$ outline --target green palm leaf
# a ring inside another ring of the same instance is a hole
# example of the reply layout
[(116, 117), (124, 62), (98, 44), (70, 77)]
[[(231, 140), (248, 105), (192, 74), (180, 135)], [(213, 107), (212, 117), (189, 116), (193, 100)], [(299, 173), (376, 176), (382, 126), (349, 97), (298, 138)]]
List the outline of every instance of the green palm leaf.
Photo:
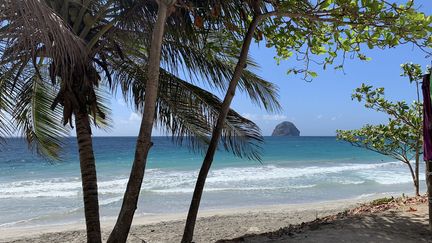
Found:
[(13, 111), (13, 118), (17, 126), (17, 131), (21, 133), (27, 140), (29, 144), (29, 147), (44, 157), (49, 158), (59, 159), (61, 154), (61, 149), (63, 145), (63, 138), (69, 134), (70, 130), (66, 127), (62, 125), (62, 114), (60, 109), (51, 110), (51, 105), (57, 91), (48, 83), (41, 80), (36, 76), (30, 76), (24, 81), (22, 86), (17, 87), (16, 106)]
[[(163, 54), (166, 67), (174, 67), (167, 70), (177, 75), (179, 70), (183, 70), (192, 81), (197, 82), (205, 82), (211, 87), (225, 91), (233, 74), (237, 59), (235, 52), (231, 50), (229, 44), (226, 39), (220, 40), (213, 38), (211, 43), (204, 43), (208, 46), (198, 46), (191, 43), (184, 45), (178, 43), (174, 41), (167, 41)], [(279, 112), (281, 107), (278, 101), (278, 88), (273, 84), (266, 81), (252, 71), (259, 68), (250, 56), (247, 63), (248, 69), (245, 70), (239, 83), (239, 87), (240, 91), (245, 92), (255, 104), (261, 106), (270, 112)]]
[[(11, 100), (8, 80), (5, 75), (0, 75), (0, 144), (3, 144), (5, 142), (5, 138), (11, 135), (12, 124), (11, 123), (11, 117), (10, 113), (13, 106)], [(4, 73), (3, 70), (0, 70), (1, 73)]]
[(46, 61), (53, 62), (57, 68), (57, 72), (61, 72), (63, 76), (69, 76), (70, 70), (66, 68), (61, 68), (69, 65), (79, 67), (86, 63), (86, 54), (83, 42), (78, 38), (74, 34), (68, 26), (56, 12), (43, 1), (35, 0), (5, 0), (0, 6), (0, 51), (1, 53), (0, 64), (11, 63), (19, 65), (23, 68), (30, 62), (36, 63), (36, 57), (47, 57)]
[[(221, 100), (211, 93), (178, 78), (165, 71), (161, 75), (161, 79), (160, 92), (158, 105), (157, 122), (165, 126), (168, 132), (176, 136), (181, 141), (185, 135), (193, 145), (197, 145), (201, 148), (205, 149), (209, 138), (218, 118), (221, 105)], [(260, 129), (251, 121), (241, 116), (231, 109), (224, 126), (222, 143), (225, 149), (232, 152), (239, 157), (246, 157), (250, 159), (260, 159), (260, 144), (262, 140)], [(198, 139), (194, 139), (196, 135)]]
[[(156, 124), (163, 128), (166, 132), (172, 135), (174, 140), (182, 145), (185, 140), (193, 150), (205, 150), (208, 144), (213, 128), (216, 123), (219, 113), (221, 105), (221, 100), (211, 93), (203, 89), (185, 81), (162, 69), (161, 70), (159, 93), (156, 116)], [(237, 156), (252, 159), (260, 160), (260, 155), (262, 139), (260, 129), (251, 121), (231, 110), (227, 119), (223, 134), (222, 144), (225, 149), (232, 152)], [(125, 98), (128, 102), (132, 102), (136, 110), (141, 112), (143, 108), (145, 91), (144, 86), (146, 76), (144, 71), (137, 66), (127, 65), (117, 80), (123, 80), (122, 85), (122, 91)]]

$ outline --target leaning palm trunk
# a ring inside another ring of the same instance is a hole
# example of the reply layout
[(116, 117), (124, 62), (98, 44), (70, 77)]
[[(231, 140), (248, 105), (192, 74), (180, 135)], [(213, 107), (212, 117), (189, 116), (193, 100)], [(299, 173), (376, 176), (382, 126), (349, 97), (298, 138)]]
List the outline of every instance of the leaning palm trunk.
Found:
[(98, 194), (96, 170), (91, 134), (89, 118), (87, 112), (76, 112), (75, 115), (77, 140), (79, 151), (80, 166), (81, 172), (84, 204), (87, 234), (87, 242), (96, 243), (101, 243), (101, 235), (99, 213)]
[(213, 131), (210, 143), (201, 168), (197, 180), (192, 199), (187, 218), (182, 241), (184, 243), (188, 243), (192, 242), (195, 225), (201, 199), (207, 176), (214, 158), (215, 153), (222, 134), (224, 124), (228, 114), (233, 97), (234, 97), (237, 86), (240, 79), (246, 63), (250, 45), (254, 35), (257, 26), (261, 18), (261, 15), (255, 15), (249, 27), (244, 39), (239, 59), (237, 64), (221, 107), (220, 113), (215, 127)]
[(110, 243), (121, 243), (126, 241), (137, 205), (145, 170), (148, 154), (152, 145), (151, 141), (151, 137), (155, 113), (159, 81), (159, 74), (161, 54), (161, 49), (166, 21), (168, 14), (169, 8), (175, 1), (168, 3), (163, 0), (158, 1), (158, 14), (152, 36), (152, 40), (150, 50), (148, 70), (148, 77), (145, 90), (144, 111), (136, 146), (134, 161), (124, 197), (122, 206), (116, 223), (113, 230), (110, 235), (108, 241)]

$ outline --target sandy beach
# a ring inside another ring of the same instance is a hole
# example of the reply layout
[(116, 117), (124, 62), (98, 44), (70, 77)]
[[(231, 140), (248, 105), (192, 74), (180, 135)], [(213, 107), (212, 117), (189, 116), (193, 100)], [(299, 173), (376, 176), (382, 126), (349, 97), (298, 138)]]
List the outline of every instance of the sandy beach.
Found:
[[(416, 203), (373, 213), (360, 213), (353, 216), (329, 216), (349, 210), (354, 210), (371, 198), (358, 200), (343, 200), (311, 204), (283, 205), (264, 207), (232, 209), (202, 212), (198, 221), (194, 241), (199, 242), (213, 242), (223, 239), (230, 239), (235, 242), (325, 242), (430, 242), (432, 238), (428, 237), (427, 226), (427, 211), (426, 204)], [(179, 242), (183, 230), (185, 214), (172, 214), (137, 218), (127, 242)], [(82, 225), (66, 225), (53, 227), (39, 227), (15, 229), (10, 228), (0, 230), (0, 242), (85, 242), (85, 236)], [(105, 241), (113, 222), (105, 222), (103, 234)], [(301, 223), (315, 221), (310, 225)]]

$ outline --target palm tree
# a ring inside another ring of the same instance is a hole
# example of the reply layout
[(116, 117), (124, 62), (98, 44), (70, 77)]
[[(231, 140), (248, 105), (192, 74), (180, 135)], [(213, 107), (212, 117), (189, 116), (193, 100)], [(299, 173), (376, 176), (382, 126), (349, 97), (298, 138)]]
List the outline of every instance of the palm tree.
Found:
[[(88, 242), (100, 242), (100, 230), (95, 162), (92, 145), (90, 122), (91, 116), (99, 125), (106, 126), (103, 106), (97, 96), (97, 85), (103, 80), (112, 85), (113, 77), (117, 77), (116, 84), (122, 85), (126, 98), (133, 94), (137, 109), (142, 105), (146, 94), (143, 84), (147, 77), (142, 69), (148, 62), (146, 48), (149, 34), (146, 27), (152, 23), (155, 8), (139, 2), (107, 1), (108, 2), (92, 1), (73, 2), (33, 0), (29, 1), (9, 1), (2, 5), (0, 22), (2, 27), (0, 31), (1, 49), (1, 67), (7, 70), (2, 77), (17, 95), (19, 101), (13, 113), (16, 120), (30, 131), (25, 134), (39, 142), (41, 149), (58, 146), (58, 138), (63, 130), (58, 128), (60, 122), (53, 119), (62, 119), (64, 125), (72, 123), (75, 116), (76, 134), (79, 147)], [(175, 135), (191, 135), (189, 140), (193, 146), (206, 144), (212, 126), (207, 124), (216, 118), (221, 103), (216, 97), (198, 87), (179, 79), (170, 72), (163, 70), (163, 91), (157, 101), (158, 115), (156, 119)], [(217, 81), (216, 86), (223, 88), (222, 77), (229, 75), (232, 65), (226, 57), (210, 61), (202, 54), (215, 56), (205, 52), (185, 38), (180, 46), (175, 40), (166, 45), (162, 51), (163, 60), (173, 69), (178, 68), (180, 61), (171, 58), (180, 52), (188, 70), (194, 70), (202, 76)], [(259, 133), (255, 124), (232, 112), (226, 131), (227, 137), (232, 137), (227, 143), (227, 148), (241, 155), (243, 148), (248, 148), (248, 141)], [(243, 87), (253, 99), (267, 107), (272, 107), (275, 103), (274, 87), (250, 72), (243, 79)], [(51, 107), (56, 113), (58, 104), (63, 105), (63, 115), (52, 113), (46, 108)], [(139, 26), (132, 17), (137, 13), (142, 14)], [(172, 24), (170, 30), (171, 36), (179, 36)], [(143, 23), (141, 19), (148, 19), (148, 24)], [(50, 140), (42, 139), (43, 135), (47, 135)], [(177, 97), (178, 104), (170, 96)], [(192, 100), (184, 100), (187, 96)], [(141, 41), (136, 41), (138, 36)]]
[[(24, 135), (32, 148), (38, 153), (48, 158), (59, 158), (60, 154), (61, 140), (60, 138), (68, 134), (69, 130), (60, 124), (61, 117), (58, 110), (51, 112), (49, 101), (55, 94), (54, 90), (50, 88), (41, 77), (39, 67), (43, 60), (34, 58), (37, 52), (40, 56), (56, 56), (58, 63), (67, 62), (73, 65), (80, 65), (77, 60), (81, 58), (82, 45), (69, 45), (77, 39), (62, 25), (58, 24), (60, 19), (53, 15), (44, 16), (51, 9), (34, 1), (28, 1), (24, 4), (18, 1), (7, 1), (0, 6), (0, 51), (1, 55), (0, 64), (1, 75), (0, 80), (1, 95), (0, 100), (0, 134), (14, 134), (18, 132)], [(39, 22), (40, 29), (50, 28), (50, 33), (35, 31), (33, 24)], [(43, 42), (59, 43), (55, 45), (39, 46), (36, 44)], [(28, 64), (33, 64), (33, 68)]]
[[(198, 38), (194, 38), (196, 35), (194, 31), (186, 39), (180, 35), (174, 35), (176, 39), (176, 49), (169, 49), (173, 46), (163, 44), (165, 28), (167, 24), (168, 34), (170, 26), (175, 34), (179, 29), (185, 31), (192, 28), (184, 24), (192, 23), (189, 8), (195, 1), (184, 1), (186, 8), (182, 8), (176, 5), (176, 1), (160, 0), (158, 4), (155, 24), (153, 29), (152, 40), (150, 47), (150, 52), (147, 70), (147, 79), (145, 85), (143, 116), (137, 142), (134, 160), (130, 176), (119, 216), (112, 232), (107, 242), (125, 242), (130, 229), (134, 213), (136, 209), (139, 195), (144, 175), (147, 157), (149, 151), (152, 145), (151, 140), (151, 135), (158, 99), (157, 99), (161, 61), (161, 56), (164, 57), (164, 53), (168, 54), (167, 59), (170, 63), (169, 67), (177, 67), (179, 62), (192, 70), (200, 72), (206, 77), (211, 76), (216, 84), (222, 85), (216, 81), (222, 81), (226, 76), (219, 77), (213, 70), (214, 66), (206, 66), (202, 69), (203, 65), (194, 61), (195, 56), (191, 57), (188, 52), (176, 51), (179, 43), (195, 46), (199, 43), (204, 43)], [(254, 158), (259, 157), (255, 148), (246, 151), (242, 149), (249, 146), (252, 139), (261, 143), (262, 140), (258, 129), (251, 129), (247, 131), (243, 129), (245, 132), (236, 137), (242, 137), (243, 141), (239, 143), (225, 142), (226, 148), (231, 147), (236, 154), (245, 154)], [(167, 35), (164, 39), (171, 40), (172, 35)], [(195, 26), (199, 16), (195, 15), (194, 20)], [(270, 102), (265, 101), (265, 105), (271, 108)], [(170, 16), (173, 12), (181, 12), (177, 14)], [(248, 127), (238, 122), (237, 125)], [(254, 94), (255, 98), (263, 96)], [(250, 90), (251, 86), (244, 86)], [(239, 5), (228, 5), (231, 7)], [(162, 47), (167, 46), (166, 50)]]
[[(177, 77), (161, 67), (159, 76), (161, 80), (158, 91), (158, 95), (155, 108), (156, 112), (154, 120), (170, 134), (174, 135), (178, 143), (188, 142), (191, 148), (201, 150), (207, 146), (209, 136), (220, 112), (221, 102), (215, 95)], [(231, 110), (224, 127), (224, 144), (226, 149), (239, 156), (255, 158), (259, 149), (259, 144), (255, 144), (253, 141), (261, 142), (260, 129), (252, 122), (242, 117), (237, 113)], [(141, 65), (137, 64), (135, 58), (135, 63), (123, 61), (123, 68), (116, 69), (116, 75), (121, 77), (115, 79), (121, 81), (120, 85), (127, 101), (132, 101), (137, 111), (143, 113), (145, 101), (145, 95), (148, 91), (145, 86), (148, 75)], [(270, 110), (280, 108), (277, 98), (276, 89), (272, 84), (265, 81), (248, 70), (241, 80), (241, 86), (250, 96), (253, 100)], [(126, 240), (132, 221), (119, 221), (125, 214), (119, 216), (116, 227), (112, 232), (109, 241), (116, 242), (122, 242)], [(220, 75), (230, 75), (232, 71), (232, 63), (213, 58), (208, 65), (216, 65), (223, 70)], [(122, 209), (129, 210), (129, 219), (132, 220), (133, 214), (137, 206), (135, 201), (132, 208), (125, 209), (127, 204), (123, 203)], [(137, 176), (132, 172), (133, 178), (141, 178), (141, 182), (133, 184), (140, 187), (144, 174)], [(134, 196), (138, 201), (139, 189), (135, 189)], [(249, 66), (256, 66), (253, 62), (249, 60)], [(124, 200), (127, 200), (126, 195), (131, 195), (126, 192)], [(201, 62), (206, 64), (208, 61)]]
[(252, 7), (254, 15), (242, 43), (242, 48), (240, 53), (240, 57), (238, 61), (227, 91), (221, 107), (219, 116), (213, 131), (210, 143), (208, 148), (201, 168), (197, 180), (192, 199), (186, 222), (182, 242), (188, 243), (192, 242), (195, 224), (201, 199), (202, 194), (207, 176), (213, 161), (214, 155), (219, 144), (219, 141), (222, 134), (224, 123), (227, 118), (230, 108), (231, 102), (234, 97), (238, 84), (245, 66), (246, 66), (249, 49), (251, 43), (255, 32), (262, 17), (259, 12), (259, 1), (255, 1)]
[(145, 87), (143, 117), (141, 123), (136, 145), (134, 161), (124, 197), (122, 207), (113, 230), (109, 237), (108, 242), (126, 242), (127, 236), (129, 232), (141, 188), (142, 181), (143, 181), (147, 155), (152, 145), (151, 140), (151, 136), (156, 107), (158, 92), (162, 41), (165, 30), (166, 20), (170, 13), (170, 9), (176, 1), (174, 0), (158, 0), (158, 11), (156, 21), (153, 30), (149, 54), (147, 80)]
[[(75, 116), (76, 133), (79, 150), (86, 220), (88, 242), (101, 242), (95, 162), (92, 145), (89, 112), (94, 117), (103, 116), (102, 111), (98, 105), (95, 89), (99, 82), (99, 75), (90, 62), (85, 38), (80, 39), (71, 29), (69, 14), (70, 6), (66, 1), (66, 5), (55, 5), (61, 1), (7, 1), (2, 7), (2, 40), (5, 46), (2, 57), (3, 62), (15, 77), (14, 82), (23, 88), (18, 91), (20, 99), (17, 106), (15, 118), (26, 127), (33, 125), (30, 121), (37, 121), (37, 119), (28, 120), (29, 112), (36, 111), (40, 113), (33, 113), (31, 117), (40, 117), (49, 113), (43, 113), (49, 108), (55, 109), (58, 103), (63, 106), (63, 125), (72, 124), (72, 116)], [(43, 91), (47, 89), (47, 77), (51, 78), (51, 82), (57, 89), (57, 94), (53, 100)], [(50, 129), (54, 131), (57, 125), (53, 123), (48, 123), (49, 119), (41, 119), (43, 124), (35, 127), (46, 126), (45, 130)], [(33, 110), (27, 109), (28, 103), (39, 102)], [(32, 78), (26, 78), (23, 71), (31, 73)], [(84, 32), (86, 28), (84, 24), (78, 31)], [(51, 137), (55, 139), (57, 134), (52, 132)], [(47, 145), (47, 141), (41, 140), (41, 144)]]

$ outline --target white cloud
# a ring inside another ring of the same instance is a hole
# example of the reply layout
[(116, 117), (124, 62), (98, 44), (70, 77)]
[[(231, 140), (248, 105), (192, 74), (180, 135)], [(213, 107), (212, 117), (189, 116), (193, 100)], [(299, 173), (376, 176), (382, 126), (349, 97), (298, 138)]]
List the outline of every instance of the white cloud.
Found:
[(335, 121), (343, 117), (342, 116), (340, 113), (339, 115), (335, 116), (334, 115), (331, 119), (331, 121)]
[(316, 118), (318, 119), (322, 119), (323, 117), (322, 113), (321, 115), (320, 113), (319, 116), (318, 114)]
[(116, 103), (121, 106), (124, 107), (127, 105), (123, 99), (116, 99)]
[(133, 122), (137, 121), (141, 121), (142, 117), (141, 119), (141, 114), (139, 114), (135, 112), (131, 112), (131, 113), (128, 120)]
[(288, 117), (285, 115), (281, 115), (277, 114), (273, 115), (262, 115), (246, 113), (243, 113), (242, 116), (248, 119), (255, 121), (277, 121), (286, 120)]
[(279, 115), (275, 114), (277, 115), (263, 115), (262, 118), (263, 120), (274, 121), (286, 120), (287, 118), (287, 116), (283, 115)]
[(241, 115), (247, 119), (252, 120), (254, 120), (258, 117), (254, 114), (246, 113), (244, 113)]

